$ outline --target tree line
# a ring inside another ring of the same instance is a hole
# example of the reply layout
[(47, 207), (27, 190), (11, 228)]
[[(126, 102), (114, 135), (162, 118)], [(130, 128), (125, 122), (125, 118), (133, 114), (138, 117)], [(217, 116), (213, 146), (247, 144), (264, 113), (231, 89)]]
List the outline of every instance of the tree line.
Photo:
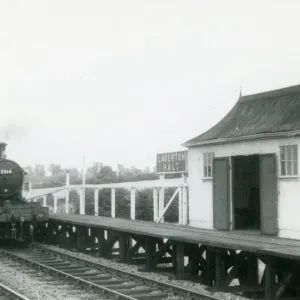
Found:
[[(120, 164), (117, 165), (117, 170), (113, 170), (111, 166), (105, 165), (102, 163), (95, 162), (85, 170), (86, 184), (96, 184), (126, 182), (158, 179), (159, 175), (155, 173), (155, 167), (152, 172), (147, 166), (144, 170), (133, 167), (127, 168)], [(65, 186), (66, 171), (70, 173), (70, 184), (76, 185), (82, 183), (82, 173), (76, 168), (64, 168), (59, 164), (51, 163), (48, 168), (50, 175), (46, 176), (46, 167), (40, 164), (24, 167), (24, 169), (27, 173), (25, 177), (25, 181), (31, 181), (33, 189), (38, 188), (47, 188)], [(138, 192), (136, 199), (136, 219), (153, 221), (153, 189), (147, 189)], [(116, 218), (130, 218), (130, 192), (124, 189), (116, 189)], [(103, 216), (111, 216), (111, 189), (102, 189), (99, 193), (98, 205), (99, 209), (98, 215)], [(86, 199), (85, 210), (87, 215), (94, 215), (94, 194), (93, 189), (86, 189), (85, 199)], [(165, 216), (165, 221), (170, 222), (178, 222), (178, 200), (175, 200), (170, 207)], [(79, 196), (75, 191), (71, 191), (70, 196), (70, 203), (75, 209), (74, 213), (79, 213)], [(165, 206), (176, 190), (173, 188), (165, 189)], [(181, 176), (177, 174), (168, 174), (165, 178), (175, 178)], [(49, 195), (47, 201), (49, 205), (53, 206), (53, 197)]]

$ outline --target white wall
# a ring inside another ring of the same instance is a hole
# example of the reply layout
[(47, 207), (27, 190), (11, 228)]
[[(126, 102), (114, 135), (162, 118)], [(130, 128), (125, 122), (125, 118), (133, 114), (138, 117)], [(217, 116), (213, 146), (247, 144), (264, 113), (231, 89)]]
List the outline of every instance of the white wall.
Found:
[(210, 152), (214, 152), (216, 157), (227, 157), (239, 155), (264, 154), (271, 153), (277, 153), (277, 166), (279, 179), (278, 190), (279, 188), (278, 207), (278, 216), (279, 236), (283, 237), (300, 239), (300, 220), (299, 216), (300, 208), (300, 183), (299, 178), (280, 178), (280, 167), (279, 146), (290, 144), (298, 144), (298, 171), (299, 169), (299, 157), (300, 137), (290, 137), (292, 138), (271, 139), (267, 140), (242, 142), (227, 144), (190, 148), (188, 152), (189, 164), (189, 225), (201, 228), (213, 229), (213, 195), (212, 180), (203, 179), (203, 153)]

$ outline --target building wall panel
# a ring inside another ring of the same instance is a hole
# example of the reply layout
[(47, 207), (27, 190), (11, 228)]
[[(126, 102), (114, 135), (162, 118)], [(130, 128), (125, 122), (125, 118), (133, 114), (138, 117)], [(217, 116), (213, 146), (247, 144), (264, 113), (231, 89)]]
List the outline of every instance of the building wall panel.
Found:
[(276, 153), (277, 160), (278, 180), (278, 222), (279, 230), (278, 235), (281, 237), (300, 239), (300, 219), (298, 215), (300, 210), (300, 184), (299, 177), (293, 178), (280, 178), (280, 167), (279, 146), (283, 145), (294, 144), (298, 144), (298, 171), (299, 169), (299, 157), (300, 137), (290, 137), (286, 138), (251, 141), (196, 147), (190, 148), (188, 153), (189, 163), (188, 167), (189, 171), (189, 207), (190, 225), (201, 228), (213, 229), (213, 191), (212, 180), (203, 179), (203, 153), (214, 152), (216, 157), (227, 157), (239, 155), (264, 154), (271, 153)]

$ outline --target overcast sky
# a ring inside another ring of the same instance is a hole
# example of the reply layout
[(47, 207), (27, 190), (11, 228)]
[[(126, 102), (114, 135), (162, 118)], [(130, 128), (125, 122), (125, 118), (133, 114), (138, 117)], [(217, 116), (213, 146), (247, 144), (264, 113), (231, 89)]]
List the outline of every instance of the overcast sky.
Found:
[(89, 165), (96, 160), (115, 167), (119, 162), (126, 166), (151, 167), (155, 165), (156, 153), (180, 150), (183, 142), (200, 134), (215, 124), (228, 112), (238, 99), (240, 85), (244, 95), (296, 84), (300, 84), (300, 44), (299, 40), (300, 22), (300, 1), (229, 1), (119, 0), (84, 0), (25, 0), (0, 0), (0, 91), (1, 111), (0, 126), (1, 140), (5, 139), (5, 130), (9, 135), (7, 154), (22, 165), (57, 162), (66, 167), (74, 166), (81, 167), (83, 155)]

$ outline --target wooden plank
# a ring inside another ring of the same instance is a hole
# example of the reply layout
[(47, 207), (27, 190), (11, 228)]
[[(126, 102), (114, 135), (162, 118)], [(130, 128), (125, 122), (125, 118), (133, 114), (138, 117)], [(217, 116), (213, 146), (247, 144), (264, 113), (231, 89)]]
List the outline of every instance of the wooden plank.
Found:
[(254, 285), (258, 284), (259, 279), (259, 275), (258, 260), (256, 256), (252, 255), (250, 255), (250, 256), (248, 259), (247, 268), (248, 278), (247, 280), (249, 285)]
[[(181, 185), (188, 186), (184, 178), (171, 178), (173, 179), (155, 180), (149, 180), (133, 182), (110, 183), (104, 184), (85, 184), (84, 187), (93, 189), (116, 188), (122, 188), (129, 189), (134, 188), (138, 190), (141, 189), (153, 188), (157, 187), (172, 188), (177, 187)], [(62, 187), (49, 188), (41, 189), (31, 189), (30, 192), (24, 192), (23, 190), (24, 195), (27, 200), (33, 200), (41, 197), (45, 195), (51, 194), (55, 192), (59, 194), (59, 198), (64, 198), (65, 196), (64, 192), (66, 188), (73, 189), (80, 189), (84, 186), (81, 184), (77, 185), (70, 185)]]
[(76, 248), (78, 252), (79, 250), (79, 252), (83, 250), (84, 246), (84, 227), (79, 227), (79, 225), (76, 229), (77, 233), (77, 240), (76, 245), (77, 243)]
[(157, 265), (165, 253), (169, 250), (172, 244), (172, 243), (168, 241), (165, 243), (162, 242), (162, 246), (161, 244), (158, 251), (157, 251), (153, 260), (153, 264)]
[(176, 274), (178, 279), (183, 279), (185, 274), (184, 273), (184, 245), (180, 243), (176, 243), (175, 247), (176, 259)]
[(119, 252), (120, 256), (119, 258), (121, 262), (122, 262), (126, 261), (127, 257), (128, 245), (127, 241), (127, 236), (124, 234), (120, 234), (119, 237)]
[(211, 247), (207, 247), (205, 254), (206, 258), (207, 265), (206, 284), (211, 287), (213, 286), (213, 283), (215, 279), (215, 249)]
[(213, 223), (215, 229), (224, 230), (229, 230), (230, 224), (229, 225), (230, 219), (230, 200), (229, 193), (230, 189), (229, 182), (229, 158), (215, 158), (213, 161), (213, 170), (214, 174), (213, 179)]
[(278, 229), (278, 198), (277, 181), (276, 154), (265, 154), (260, 156), (260, 186), (261, 220), (261, 229), (263, 234), (277, 235)]
[(152, 270), (155, 266), (153, 262), (153, 259), (155, 255), (156, 248), (156, 244), (154, 239), (150, 237), (148, 237), (145, 239), (145, 243), (146, 261), (146, 266), (147, 270)]
[(164, 219), (163, 218), (170, 205), (171, 205), (174, 200), (176, 196), (180, 191), (180, 188), (177, 188), (176, 190), (169, 201), (164, 209), (160, 212), (158, 213), (160, 214), (158, 219), (154, 222), (159, 223), (160, 221), (164, 222)]
[(217, 249), (215, 252), (215, 284), (216, 288), (220, 288), (224, 286), (226, 283), (228, 274), (225, 266), (225, 257), (224, 253), (222, 249)]
[(296, 269), (295, 269), (288, 273), (287, 273), (283, 279), (279, 284), (278, 288), (276, 292), (276, 300), (280, 298), (281, 297), (288, 286), (292, 281), (295, 278), (296, 274)]
[(273, 258), (268, 258), (266, 264), (265, 283), (265, 299), (268, 300), (273, 300), (275, 299), (276, 291), (276, 286), (275, 277), (276, 273), (275, 266), (275, 259)]
[[(154, 180), (149, 180), (133, 182), (110, 183), (104, 184), (86, 184), (85, 187), (88, 188), (101, 188), (99, 189), (108, 188), (123, 188), (130, 189), (133, 187), (137, 189), (142, 189), (158, 187), (166, 187), (164, 188), (173, 187), (178, 187), (179, 185), (183, 185), (187, 186), (188, 185), (184, 182), (183, 178), (172, 178), (174, 179)], [(80, 185), (70, 185), (70, 188), (76, 188), (80, 187)]]
[(236, 255), (234, 263), (233, 268), (229, 271), (228, 276), (225, 283), (226, 286), (229, 286), (232, 281), (233, 280), (238, 277), (239, 271), (239, 270), (245, 261), (246, 253), (242, 252), (240, 252), (240, 253)]
[(207, 246), (231, 249), (237, 249), (257, 253), (300, 260), (300, 240), (283, 239), (278, 237), (255, 235), (244, 232), (242, 233), (237, 233), (229, 231), (219, 231), (204, 229), (168, 224), (161, 224), (152, 222), (121, 219), (116, 218), (88, 216), (67, 214), (57, 215), (50, 215), (50, 221), (84, 226), (95, 227), (109, 230), (113, 229), (120, 232), (127, 232), (132, 234), (162, 238), (172, 238), (172, 240), (188, 243), (202, 244)]

